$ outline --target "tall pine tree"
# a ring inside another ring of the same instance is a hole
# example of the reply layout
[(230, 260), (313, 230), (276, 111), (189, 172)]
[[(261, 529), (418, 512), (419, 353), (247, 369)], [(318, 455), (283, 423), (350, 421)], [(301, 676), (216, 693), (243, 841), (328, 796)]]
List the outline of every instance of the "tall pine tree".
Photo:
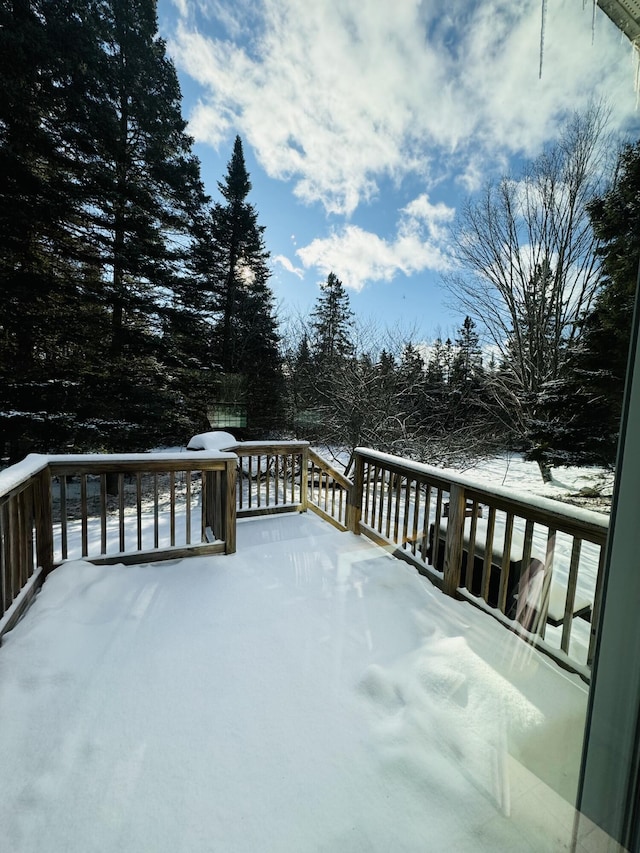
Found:
[(0, 443), (12, 460), (33, 449), (50, 450), (75, 444), (82, 429), (82, 406), (87, 397), (81, 376), (84, 359), (100, 362), (100, 343), (104, 337), (107, 317), (93, 299), (100, 286), (99, 258), (86, 239), (88, 199), (82, 191), (80, 165), (85, 150), (79, 143), (82, 105), (92, 97), (89, 68), (95, 69), (98, 46), (95, 3), (85, 0), (1, 0), (0, 5)]
[(0, 350), (3, 391), (2, 408), (5, 443), (15, 444), (16, 429), (21, 431), (22, 449), (52, 449), (69, 444), (79, 447), (142, 447), (188, 431), (189, 423), (180, 425), (177, 413), (186, 411), (182, 373), (172, 364), (186, 361), (177, 351), (188, 338), (195, 314), (185, 295), (183, 264), (191, 227), (204, 200), (197, 162), (180, 111), (180, 94), (176, 73), (157, 34), (155, 0), (2, 0), (0, 36), (0, 192), (2, 216), (0, 240)]
[(311, 314), (310, 331), (312, 356), (320, 385), (330, 385), (332, 375), (340, 366), (343, 361), (354, 355), (354, 347), (352, 339), (353, 314), (350, 308), (349, 297), (342, 283), (332, 271), (325, 282), (321, 286), (321, 293)]
[(104, 276), (103, 299), (111, 317), (106, 369), (98, 380), (96, 406), (110, 426), (111, 442), (121, 446), (138, 447), (166, 437), (180, 400), (172, 375), (163, 362), (161, 331), (166, 308), (175, 303), (177, 282), (185, 254), (184, 245), (194, 218), (205, 200), (197, 162), (181, 111), (181, 96), (175, 68), (166, 55), (164, 41), (157, 36), (156, 0), (109, 0), (100, 6), (101, 49), (97, 66), (96, 97), (89, 101), (83, 139), (87, 152), (84, 165), (84, 192), (96, 199), (87, 209), (91, 216), (91, 237), (100, 255)]
[(272, 292), (268, 284), (270, 273), (268, 262), (269, 255), (264, 242), (264, 226), (259, 225), (257, 211), (247, 199), (251, 185), (245, 162), (241, 138), (237, 136), (224, 180), (218, 184), (223, 200), (213, 205), (205, 233), (201, 237), (196, 252), (202, 287), (210, 293), (214, 320), (212, 340), (212, 360), (219, 372), (214, 407), (241, 406), (246, 410), (247, 427), (251, 434), (262, 435), (280, 426), (283, 416), (283, 381), (279, 339)]

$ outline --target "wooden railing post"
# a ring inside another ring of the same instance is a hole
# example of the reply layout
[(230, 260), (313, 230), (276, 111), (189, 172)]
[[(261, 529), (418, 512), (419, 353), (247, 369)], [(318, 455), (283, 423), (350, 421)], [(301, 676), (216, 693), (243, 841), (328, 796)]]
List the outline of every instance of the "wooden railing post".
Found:
[(224, 530), (225, 552), (228, 554), (235, 553), (236, 549), (236, 485), (237, 457), (226, 461), (224, 492)]
[(51, 470), (48, 465), (40, 474), (34, 490), (36, 545), (37, 564), (42, 568), (45, 575), (53, 569), (53, 527), (52, 504)]
[(301, 493), (300, 498), (301, 506), (300, 511), (305, 513), (308, 509), (309, 470), (309, 448), (304, 446), (301, 456)]
[(443, 592), (448, 595), (454, 596), (460, 584), (463, 549), (463, 545), (465, 510), (465, 494), (463, 486), (452, 484), (450, 489), (449, 516), (447, 526), (443, 570)]
[(364, 459), (356, 450), (355, 455), (353, 486), (349, 493), (348, 511), (346, 520), (348, 529), (355, 534), (360, 534), (360, 525), (362, 510), (364, 473)]

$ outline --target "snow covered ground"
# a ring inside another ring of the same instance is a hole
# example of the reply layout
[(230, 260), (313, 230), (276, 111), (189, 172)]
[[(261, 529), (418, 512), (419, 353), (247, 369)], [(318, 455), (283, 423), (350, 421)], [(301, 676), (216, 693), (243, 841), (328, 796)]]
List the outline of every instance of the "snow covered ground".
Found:
[(471, 467), (464, 469), (464, 475), (478, 482), (496, 486), (503, 486), (521, 493), (545, 496), (601, 512), (609, 512), (614, 482), (614, 475), (612, 471), (596, 466), (572, 466), (552, 468), (552, 482), (545, 484), (542, 480), (537, 463), (525, 461), (520, 454), (502, 454), (489, 459), (479, 461)]
[(95, 567), (79, 561), (65, 564), (50, 576), (26, 617), (5, 639), (0, 654), (0, 819), (7, 851), (111, 851), (263, 853), (351, 853), (375, 851), (556, 851), (569, 848), (587, 688), (474, 607), (446, 598), (413, 570), (361, 537), (340, 533), (310, 513), (239, 522), (237, 554), (133, 567)]

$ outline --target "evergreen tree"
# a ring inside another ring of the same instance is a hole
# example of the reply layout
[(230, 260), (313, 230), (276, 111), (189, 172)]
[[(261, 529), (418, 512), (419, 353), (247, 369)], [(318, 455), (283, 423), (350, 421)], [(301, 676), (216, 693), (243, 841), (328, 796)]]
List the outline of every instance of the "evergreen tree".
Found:
[[(283, 417), (283, 387), (282, 364), (272, 292), (268, 285), (270, 274), (268, 263), (269, 254), (264, 243), (264, 226), (259, 225), (257, 211), (247, 200), (251, 185), (245, 163), (241, 139), (237, 136), (225, 178), (218, 185), (224, 201), (215, 203), (211, 209), (207, 236), (199, 246), (202, 284), (211, 294), (211, 304), (216, 321), (214, 325), (212, 363), (219, 365), (223, 379), (219, 388), (229, 387), (223, 377), (241, 377), (235, 384), (244, 387), (241, 400), (246, 407), (248, 427), (258, 435), (279, 425)], [(218, 396), (225, 396), (222, 389)]]
[[(162, 333), (166, 307), (176, 305), (176, 288), (190, 223), (203, 198), (198, 165), (180, 113), (180, 94), (175, 71), (156, 32), (155, 0), (17, 0), (2, 3), (0, 108), (1, 210), (11, 212), (0, 224), (2, 371), (15, 372), (3, 400), (5, 412), (31, 387), (37, 419), (44, 425), (41, 436), (24, 430), (25, 449), (52, 449), (70, 441), (76, 446), (142, 447), (167, 434), (180, 397), (162, 356)], [(44, 394), (51, 381), (65, 393)], [(56, 422), (65, 425), (65, 433), (55, 429)]]
[(463, 427), (476, 428), (481, 420), (485, 418), (484, 381), (481, 350), (475, 324), (471, 317), (466, 316), (456, 339), (449, 380), (448, 409), (447, 419), (453, 428)]
[(452, 363), (451, 380), (452, 387), (467, 388), (475, 383), (482, 372), (482, 354), (479, 342), (479, 336), (476, 330), (476, 325), (472, 318), (467, 315), (456, 339), (456, 348)]
[(321, 293), (311, 314), (312, 354), (316, 368), (323, 379), (328, 381), (333, 370), (344, 360), (354, 356), (354, 347), (351, 335), (353, 323), (353, 314), (350, 308), (349, 297), (342, 283), (332, 271), (325, 282), (321, 286)]
[(414, 345), (409, 342), (403, 348), (398, 369), (398, 381), (407, 421), (407, 430), (413, 434), (419, 433), (423, 428), (427, 408), (425, 393), (425, 365), (422, 357)]
[(620, 155), (615, 179), (609, 191), (591, 202), (589, 211), (595, 234), (602, 241), (597, 253), (602, 258), (602, 284), (591, 311), (585, 314), (581, 327), (581, 335), (568, 352), (566, 375), (549, 391), (557, 408), (562, 414), (548, 438), (559, 462), (613, 465), (615, 459), (620, 421), (640, 256), (640, 142), (625, 147)]
[(1, 0), (0, 13), (0, 441), (12, 460), (33, 449), (56, 449), (76, 442), (81, 420), (79, 407), (86, 398), (81, 377), (83, 359), (98, 355), (104, 334), (104, 312), (92, 307), (92, 297), (100, 287), (96, 254), (82, 237), (87, 224), (83, 193), (79, 189), (76, 107), (85, 93), (85, 68), (96, 49), (94, 5), (74, 0)]
[(99, 22), (101, 51), (93, 80), (95, 97), (88, 100), (82, 139), (85, 149), (83, 190), (92, 201), (86, 208), (91, 217), (91, 237), (99, 252), (103, 269), (107, 270), (102, 296), (111, 317), (106, 370), (103, 375), (96, 408), (110, 426), (111, 443), (121, 447), (140, 447), (165, 437), (181, 398), (163, 359), (161, 334), (165, 309), (175, 303), (175, 290), (185, 256), (185, 239), (204, 199), (197, 162), (181, 111), (181, 95), (174, 66), (166, 56), (165, 44), (157, 35), (156, 0), (110, 0), (100, 6)]
[(305, 330), (298, 344), (289, 355), (287, 366), (289, 401), (289, 415), (288, 420), (292, 429), (306, 438), (311, 437), (316, 425), (312, 410), (313, 402), (315, 398), (314, 385), (315, 376), (307, 334)]

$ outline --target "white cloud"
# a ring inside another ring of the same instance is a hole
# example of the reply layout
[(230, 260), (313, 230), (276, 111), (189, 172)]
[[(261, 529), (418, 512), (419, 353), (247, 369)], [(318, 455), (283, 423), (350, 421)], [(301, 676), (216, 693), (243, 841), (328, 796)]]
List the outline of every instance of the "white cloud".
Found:
[(304, 277), (304, 270), (295, 266), (290, 259), (283, 255), (278, 255), (273, 257), (273, 262), (282, 266), (286, 270), (301, 279)]
[[(617, 124), (634, 115), (633, 74), (616, 30), (598, 11), (595, 44), (591, 46), (591, 13), (573, 0), (549, 4), (542, 80), (538, 79), (541, 7), (535, 2), (449, 0), (445, 14), (440, 4), (401, 0), (391, 3), (368, 0), (309, 3), (303, 0), (173, 0), (183, 15), (171, 47), (178, 64), (205, 87), (206, 93), (193, 114), (190, 129), (197, 139), (218, 146), (237, 130), (246, 138), (270, 177), (294, 180), (296, 195), (305, 203), (320, 202), (328, 212), (347, 215), (376, 196), (380, 180), (417, 173), (427, 181), (443, 171), (458, 172), (464, 188), (476, 189), (484, 172), (512, 153), (533, 154), (557, 132), (567, 108), (582, 108), (593, 94), (610, 94)], [(213, 38), (198, 30), (196, 11), (204, 9), (219, 35)]]
[(442, 203), (432, 205), (425, 193), (415, 199), (402, 210), (395, 237), (389, 241), (352, 224), (335, 230), (326, 238), (317, 238), (297, 252), (305, 267), (317, 269), (324, 277), (333, 270), (346, 287), (359, 291), (369, 282), (380, 281), (390, 281), (399, 273), (410, 275), (426, 270), (444, 272), (451, 268), (451, 263), (446, 247), (446, 224), (453, 219), (455, 211)]

